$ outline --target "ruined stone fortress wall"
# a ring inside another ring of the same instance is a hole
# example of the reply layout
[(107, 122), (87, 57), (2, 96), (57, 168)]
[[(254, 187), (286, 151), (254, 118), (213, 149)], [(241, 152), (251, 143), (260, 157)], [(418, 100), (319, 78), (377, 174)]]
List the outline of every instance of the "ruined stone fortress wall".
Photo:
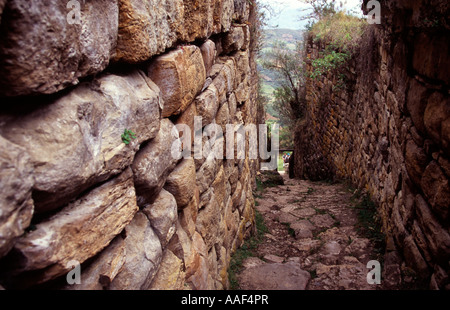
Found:
[[(194, 116), (202, 116), (203, 126), (215, 122), (220, 125), (256, 123), (255, 87), (252, 79), (255, 67), (250, 47), (253, 9), (248, 0), (122, 0), (62, 1), (0, 0), (1, 31), (0, 36), (0, 285), (6, 288), (46, 287), (72, 289), (221, 289), (229, 287), (227, 271), (231, 255), (252, 230), (254, 221), (252, 187), (256, 162), (248, 159), (183, 158), (179, 160), (171, 156), (171, 146), (180, 134), (174, 125), (185, 124), (193, 128)], [(81, 285), (68, 285), (66, 274), (81, 263)], [(135, 133), (135, 139), (129, 131), (129, 145), (121, 141), (126, 129)]]
[[(435, 16), (448, 16), (448, 3), (444, 1), (433, 1), (431, 5), (423, 1), (380, 1), (382, 8), (382, 23), (369, 29), (365, 35), (358, 55), (347, 64), (346, 76), (347, 86), (339, 85), (337, 76), (330, 74), (318, 81), (309, 78), (307, 85), (307, 120), (300, 126), (296, 139), (296, 174), (314, 179), (322, 179), (333, 175), (350, 179), (361, 188), (368, 190), (379, 207), (387, 240), (387, 254), (384, 267), (387, 275), (398, 273), (398, 269), (389, 269), (389, 264), (404, 261), (407, 268), (411, 268), (419, 278), (428, 279), (431, 288), (449, 288), (450, 262), (450, 190), (449, 186), (450, 170), (450, 152), (449, 49), (449, 27)], [(322, 42), (316, 42), (310, 37), (307, 45), (308, 69), (312, 71), (311, 62), (324, 47)]]

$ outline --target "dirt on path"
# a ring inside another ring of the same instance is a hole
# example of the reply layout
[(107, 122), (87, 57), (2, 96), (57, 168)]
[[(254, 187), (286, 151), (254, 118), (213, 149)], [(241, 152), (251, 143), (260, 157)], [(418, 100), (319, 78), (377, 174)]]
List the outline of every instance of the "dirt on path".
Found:
[(370, 240), (361, 236), (357, 229), (358, 217), (351, 200), (352, 194), (343, 184), (331, 184), (294, 179), (290, 179), (283, 173), (284, 185), (266, 188), (260, 196), (256, 198), (256, 208), (262, 215), (268, 230), (256, 251), (256, 256), (244, 260), (243, 269), (238, 277), (240, 289), (269, 289), (344, 290), (352, 289), (361, 290), (376, 290), (378, 286), (367, 282), (367, 275), (370, 270), (366, 267), (368, 262), (375, 259), (374, 252), (374, 246)]

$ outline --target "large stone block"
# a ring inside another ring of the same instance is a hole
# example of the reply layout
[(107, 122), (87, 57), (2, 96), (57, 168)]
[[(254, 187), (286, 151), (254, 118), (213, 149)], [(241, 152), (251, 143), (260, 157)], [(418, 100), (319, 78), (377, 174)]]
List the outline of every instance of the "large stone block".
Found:
[[(13, 113), (1, 115), (0, 131), (5, 138), (23, 147), (28, 151), (34, 170), (35, 183), (33, 197), (37, 212), (50, 211), (64, 205), (90, 187), (119, 173), (132, 163), (139, 144), (155, 137), (159, 130), (160, 100), (158, 88), (141, 71), (134, 71), (123, 76), (107, 74), (88, 84), (81, 85), (69, 93), (51, 102), (47, 102), (20, 114)], [(136, 133), (137, 138), (126, 146), (120, 138), (126, 128)]]
[(414, 46), (412, 58), (412, 63), (415, 70), (419, 73), (431, 79), (438, 79), (448, 84), (450, 83), (450, 79), (446, 71), (440, 69), (450, 67), (450, 61), (448, 57), (450, 52), (450, 48), (447, 43), (446, 33), (432, 32), (427, 33), (423, 32), (419, 32), (414, 39)]
[(165, 250), (161, 263), (152, 283), (149, 289), (154, 290), (181, 290), (185, 289), (185, 278), (184, 265), (182, 260), (180, 259), (169, 250)]
[(179, 137), (177, 132), (175, 136), (171, 133), (175, 125), (168, 119), (162, 119), (160, 125), (160, 129), (157, 136), (147, 144), (138, 152), (132, 165), (134, 176), (138, 205), (144, 207), (149, 204), (153, 203), (159, 193), (163, 187), (167, 178), (170, 173), (176, 166), (177, 160), (172, 157), (171, 150), (172, 144)]
[(184, 31), (184, 6), (182, 0), (119, 0), (119, 27), (115, 60), (136, 63), (144, 61), (148, 59), (152, 56), (163, 52), (174, 44)]
[(234, 12), (234, 0), (216, 0), (216, 6), (214, 16), (214, 32), (218, 33), (221, 32), (225, 32), (229, 30), (231, 26)]
[(206, 78), (206, 73), (201, 50), (196, 46), (180, 46), (178, 49), (158, 57), (152, 62), (148, 68), (148, 75), (160, 88), (164, 102), (164, 106), (162, 116), (167, 117), (175, 114), (179, 114), (184, 111), (202, 89)]
[(214, 64), (216, 56), (216, 48), (215, 44), (212, 40), (208, 40), (200, 47), (203, 59), (206, 72), (206, 76), (209, 76), (209, 73), (211, 69)]
[(186, 31), (184, 35), (183, 39), (188, 42), (192, 42), (197, 39), (205, 39), (209, 37), (213, 32), (214, 24), (214, 14), (215, 4), (216, 0), (206, 0), (202, 1), (192, 0), (184, 0), (184, 13), (185, 19), (184, 24)]
[(215, 244), (222, 240), (220, 233), (221, 219), (220, 210), (222, 206), (218, 204), (216, 200), (212, 199), (209, 204), (199, 211), (196, 224), (196, 231), (201, 235), (205, 242), (206, 246), (208, 250)]
[(425, 169), (420, 183), (423, 191), (431, 206), (434, 212), (445, 221), (449, 215), (450, 191), (449, 180), (440, 168), (438, 164), (434, 160)]
[(12, 247), (17, 237), (21, 236), (29, 225), (33, 214), (34, 207), (31, 195), (31, 192), (34, 181), (33, 174), (33, 168), (30, 162), (29, 156), (25, 149), (6, 140), (0, 136), (0, 186), (1, 190), (0, 199), (0, 257), (4, 256)]
[(210, 186), (214, 180), (217, 174), (221, 167), (222, 161), (215, 158), (214, 152), (211, 152), (208, 156), (206, 160), (198, 170), (196, 173), (196, 183), (199, 189), (200, 194), (203, 194)]
[(431, 209), (422, 196), (416, 195), (415, 203), (418, 221), (419, 225), (423, 232), (428, 243), (428, 247), (433, 257), (438, 261), (443, 263), (447, 263), (450, 258), (450, 235), (447, 229), (442, 226), (436, 218), (432, 212)]
[(138, 211), (131, 169), (127, 169), (121, 175), (94, 189), (76, 201), (70, 204), (62, 211), (43, 222), (36, 225), (36, 229), (26, 234), (18, 240), (10, 255), (14, 265), (9, 270), (14, 274), (18, 274), (18, 276), (10, 278), (14, 285), (26, 279), (26, 285), (45, 282), (55, 278), (71, 270), (70, 261), (74, 260), (81, 263), (94, 256), (107, 246), (123, 229), (133, 218), (134, 214)]
[(250, 12), (250, 2), (246, 0), (234, 0), (234, 10), (233, 19), (238, 21), (241, 23), (248, 21)]
[(450, 143), (450, 133), (447, 128), (449, 127), (450, 121), (450, 99), (444, 97), (444, 95), (438, 92), (435, 92), (429, 97), (427, 106), (424, 113), (424, 123), (426, 131), (433, 140), (437, 145), (442, 145), (446, 148), (448, 154), (450, 150), (448, 147)]
[(405, 158), (405, 162), (406, 168), (411, 179), (415, 184), (420, 184), (420, 181), (427, 164), (427, 157), (423, 149), (417, 146), (414, 141), (411, 139), (407, 141), (406, 145)]
[(164, 188), (172, 194), (176, 198), (176, 203), (180, 209), (188, 204), (193, 196), (195, 192), (196, 182), (196, 173), (194, 160), (192, 158), (188, 158), (181, 161), (169, 176), (166, 181)]
[(154, 232), (147, 217), (142, 212), (138, 212), (130, 223), (125, 229), (126, 236), (125, 240), (126, 254), (126, 260), (121, 271), (115, 278), (110, 285), (110, 289), (115, 290), (147, 290), (151, 285), (153, 279), (157, 271), (163, 255), (160, 242), (157, 236)]
[(176, 230), (176, 224), (178, 216), (177, 211), (177, 205), (174, 196), (167, 191), (162, 189), (158, 195), (156, 199), (152, 204), (145, 207), (142, 211), (148, 218), (154, 231), (160, 239), (161, 246), (165, 248), (174, 234)]
[(117, 274), (121, 271), (126, 259), (126, 249), (124, 240), (120, 234), (102, 251), (86, 269), (82, 267), (81, 279), (81, 283), (65, 286), (64, 289), (73, 290), (101, 290), (109, 288), (109, 284), (113, 281)]
[(13, 0), (7, 2), (2, 15), (2, 31), (0, 35), (0, 70), (2, 74), (2, 79), (0, 83), (0, 94), (10, 96), (44, 93), (49, 94), (78, 83), (80, 78), (103, 71), (109, 63), (110, 59), (114, 54), (117, 42), (118, 24), (118, 0), (103, 0), (80, 2), (80, 17), (79, 22), (71, 23), (76, 15), (76, 6), (67, 8), (68, 1), (51, 0), (43, 2), (39, 1)]
[(412, 79), (408, 93), (406, 103), (407, 108), (410, 114), (413, 121), (414, 125), (420, 132), (424, 134), (426, 132), (424, 124), (424, 115), (425, 111), (431, 91), (426, 89), (427, 88), (415, 79)]
[(194, 102), (195, 103), (198, 115), (202, 117), (202, 125), (205, 126), (211, 124), (215, 117), (219, 108), (220, 103), (219, 101), (220, 95), (218, 90), (214, 84), (212, 84), (196, 98)]
[(245, 37), (244, 26), (233, 26), (228, 33), (224, 37), (222, 44), (223, 51), (227, 54), (229, 54), (235, 51), (237, 51), (244, 47), (245, 41)]

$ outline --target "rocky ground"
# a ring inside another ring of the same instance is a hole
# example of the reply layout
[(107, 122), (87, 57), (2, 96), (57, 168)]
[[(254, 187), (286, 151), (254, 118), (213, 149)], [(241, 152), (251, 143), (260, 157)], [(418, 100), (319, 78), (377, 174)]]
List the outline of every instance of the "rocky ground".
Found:
[(352, 289), (363, 290), (372, 290), (377, 289), (377, 285), (368, 284), (367, 275), (370, 270), (366, 266), (369, 261), (375, 259), (374, 246), (370, 240), (361, 236), (358, 232), (356, 227), (358, 220), (356, 212), (351, 201), (352, 194), (343, 184), (331, 184), (301, 180), (290, 180), (286, 174), (282, 174), (284, 179), (284, 185), (266, 188), (260, 196), (256, 198), (257, 204), (256, 209), (263, 215), (268, 231), (256, 251), (255, 256), (244, 260), (243, 269), (239, 276), (240, 289), (295, 289), (318, 290), (348, 290)]

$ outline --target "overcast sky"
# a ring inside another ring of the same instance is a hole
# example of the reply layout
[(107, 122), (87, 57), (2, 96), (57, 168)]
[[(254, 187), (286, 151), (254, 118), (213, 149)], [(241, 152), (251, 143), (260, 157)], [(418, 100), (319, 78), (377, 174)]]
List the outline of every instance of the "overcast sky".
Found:
[[(270, 5), (278, 14), (274, 16), (269, 16), (269, 23), (268, 27), (271, 28), (278, 26), (278, 28), (298, 29), (302, 29), (306, 25), (306, 21), (299, 21), (299, 17), (300, 17), (302, 13), (301, 9), (306, 9), (311, 7), (300, 0), (260, 0), (261, 3)], [(346, 0), (347, 3), (343, 5), (347, 9), (356, 9), (360, 11), (362, 0)]]

